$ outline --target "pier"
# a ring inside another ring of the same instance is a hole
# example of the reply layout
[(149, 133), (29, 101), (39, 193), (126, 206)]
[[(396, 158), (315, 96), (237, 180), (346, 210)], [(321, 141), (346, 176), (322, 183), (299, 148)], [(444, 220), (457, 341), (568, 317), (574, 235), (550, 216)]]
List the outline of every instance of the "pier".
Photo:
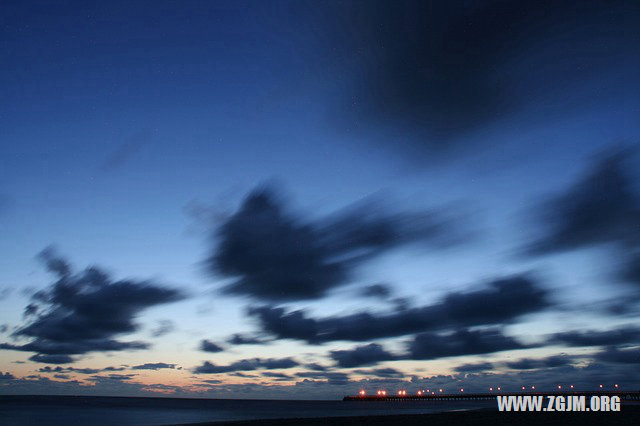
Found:
[(640, 401), (640, 391), (627, 391), (617, 390), (615, 391), (567, 391), (533, 392), (519, 391), (509, 392), (477, 393), (449, 393), (423, 394), (409, 395), (405, 393), (396, 395), (378, 394), (369, 395), (365, 394), (361, 394), (353, 396), (344, 396), (342, 401), (414, 401), (418, 400), (423, 401), (427, 400), (442, 401), (465, 400), (491, 400), (499, 396), (515, 395), (522, 396), (584, 396), (588, 398), (595, 395), (614, 396), (619, 396), (621, 401)]

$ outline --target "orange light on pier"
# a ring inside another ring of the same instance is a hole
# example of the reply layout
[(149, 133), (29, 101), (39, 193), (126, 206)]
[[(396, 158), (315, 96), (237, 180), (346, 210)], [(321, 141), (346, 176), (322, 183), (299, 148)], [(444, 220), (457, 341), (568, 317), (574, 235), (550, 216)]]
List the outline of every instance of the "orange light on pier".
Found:
[(562, 389), (562, 386), (560, 385), (558, 385), (558, 389)]
[(614, 384), (614, 387), (617, 388), (619, 387), (618, 384)]
[(535, 386), (531, 386), (532, 389), (535, 390)]
[(489, 390), (492, 391), (493, 391), (493, 387), (490, 387)]
[(363, 390), (360, 390), (359, 393), (362, 397), (363, 396), (367, 393)]
[(417, 392), (418, 396), (421, 396), (423, 392), (421, 391), (419, 391)]
[(574, 387), (574, 385), (570, 385), (570, 388), (573, 389)]
[(443, 392), (443, 389), (439, 389), (439, 392)]
[(602, 383), (601, 385), (600, 383), (599, 388), (602, 389), (603, 387)]
[(462, 388), (460, 388), (460, 392), (464, 392), (464, 389)]
[(498, 387), (497, 390), (500, 391), (501, 391), (501, 387)]

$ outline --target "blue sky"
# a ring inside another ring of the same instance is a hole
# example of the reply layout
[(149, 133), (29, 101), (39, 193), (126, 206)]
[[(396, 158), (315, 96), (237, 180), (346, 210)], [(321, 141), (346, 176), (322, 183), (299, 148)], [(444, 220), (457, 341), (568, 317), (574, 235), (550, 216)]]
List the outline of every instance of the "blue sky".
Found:
[[(637, 387), (638, 377), (629, 374), (630, 365), (638, 362), (638, 266), (640, 207), (637, 169), (639, 7), (632, 2), (572, 4), (480, 2), (452, 6), (444, 2), (180, 2), (137, 2), (96, 3), (8, 2), (1, 7), (2, 154), (0, 160), (0, 364), (2, 393), (170, 394), (231, 397), (332, 398), (364, 388), (420, 388), (429, 385), (485, 389), (499, 382), (518, 389), (524, 381), (550, 387), (569, 382), (588, 387), (604, 380)], [(228, 341), (235, 332), (258, 340), (249, 346)], [(101, 281), (82, 272), (94, 265), (109, 276)], [(202, 340), (217, 344), (221, 351), (202, 351)], [(442, 316), (437, 326), (424, 319), (426, 314)], [(382, 331), (392, 320), (400, 323), (394, 330)], [(374, 284), (379, 291), (367, 296), (365, 289)], [(64, 273), (51, 265), (70, 264)]]

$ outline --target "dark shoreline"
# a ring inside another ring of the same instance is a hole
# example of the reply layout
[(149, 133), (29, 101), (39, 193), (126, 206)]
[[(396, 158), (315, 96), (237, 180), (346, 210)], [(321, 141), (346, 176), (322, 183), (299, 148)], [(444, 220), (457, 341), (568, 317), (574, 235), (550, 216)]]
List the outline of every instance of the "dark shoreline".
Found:
[(587, 424), (608, 424), (636, 426), (640, 423), (640, 405), (622, 405), (621, 412), (499, 412), (494, 409), (485, 409), (422, 414), (359, 416), (271, 419), (192, 423), (187, 426), (242, 426), (311, 425), (315, 426), (324, 425), (394, 425), (411, 426), (415, 425), (442, 426), (473, 425), (556, 425), (581, 426)]

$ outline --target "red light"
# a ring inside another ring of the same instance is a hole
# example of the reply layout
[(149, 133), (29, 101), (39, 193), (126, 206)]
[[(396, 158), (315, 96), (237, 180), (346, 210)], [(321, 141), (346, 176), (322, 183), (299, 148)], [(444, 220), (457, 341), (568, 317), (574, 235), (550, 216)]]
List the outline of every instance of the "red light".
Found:
[(362, 396), (366, 395), (365, 394), (365, 391), (363, 390), (362, 390), (358, 393)]
[(560, 385), (558, 385), (558, 389), (561, 389), (563, 387)]
[(420, 397), (422, 395), (422, 391), (418, 391), (417, 393)]

